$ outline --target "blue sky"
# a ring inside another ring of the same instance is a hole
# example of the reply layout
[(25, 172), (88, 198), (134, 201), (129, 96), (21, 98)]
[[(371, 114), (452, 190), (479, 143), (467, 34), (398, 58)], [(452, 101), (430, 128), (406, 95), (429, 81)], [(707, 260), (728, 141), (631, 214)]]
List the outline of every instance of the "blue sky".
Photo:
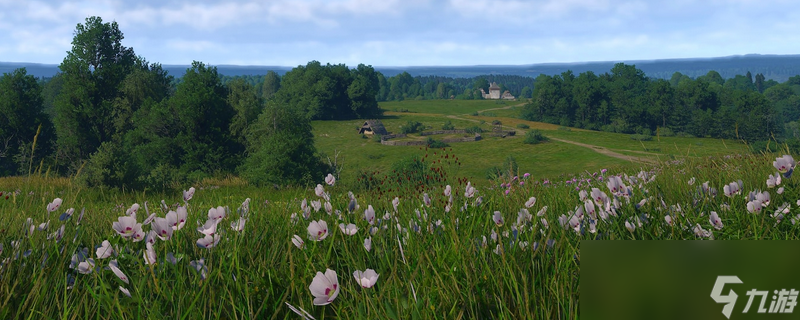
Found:
[(125, 37), (122, 43), (150, 61), (165, 64), (189, 64), (194, 60), (215, 64), (298, 66), (314, 59), (324, 63), (367, 64), (375, 66), (510, 65), (561, 62), (637, 60), (725, 56), (747, 54), (800, 54), (800, 7), (795, 0), (672, 0), (665, 1), (555, 0), (512, 1), (464, 0), (372, 0), (162, 1), (38, 1), (0, 0), (0, 61), (60, 64), (70, 47), (75, 25), (96, 14), (106, 21), (117, 21)]

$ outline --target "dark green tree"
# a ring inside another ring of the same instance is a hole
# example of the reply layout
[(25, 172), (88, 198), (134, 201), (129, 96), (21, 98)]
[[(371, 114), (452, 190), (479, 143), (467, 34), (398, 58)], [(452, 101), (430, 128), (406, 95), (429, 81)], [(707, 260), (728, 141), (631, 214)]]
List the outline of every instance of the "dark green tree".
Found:
[(270, 70), (264, 77), (261, 93), (262, 97), (265, 101), (269, 100), (280, 88), (280, 78), (275, 71)]
[(116, 22), (104, 23), (100, 17), (89, 17), (84, 24), (77, 25), (72, 43), (73, 47), (59, 67), (63, 78), (62, 88), (55, 102), (56, 117), (54, 122), (57, 133), (60, 152), (75, 169), (104, 142), (109, 141), (117, 133), (114, 123), (114, 100), (119, 96), (121, 83), (135, 67), (137, 59), (132, 48), (124, 47), (121, 43), (124, 37)]
[[(43, 110), (42, 90), (37, 81), (32, 75), (28, 75), (25, 68), (15, 69), (12, 73), (4, 73), (0, 80), (0, 134), (0, 176), (5, 176), (28, 173), (33, 159), (35, 165), (51, 153), (54, 136), (54, 129), (52, 123)], [(31, 154), (34, 138), (36, 137), (36, 145), (32, 157)]]
[(230, 133), (233, 138), (243, 145), (246, 144), (246, 129), (257, 119), (259, 114), (263, 111), (264, 100), (258, 96), (255, 88), (243, 79), (236, 79), (226, 84), (229, 90), (227, 98), (227, 103), (235, 110), (235, 114), (230, 123)]

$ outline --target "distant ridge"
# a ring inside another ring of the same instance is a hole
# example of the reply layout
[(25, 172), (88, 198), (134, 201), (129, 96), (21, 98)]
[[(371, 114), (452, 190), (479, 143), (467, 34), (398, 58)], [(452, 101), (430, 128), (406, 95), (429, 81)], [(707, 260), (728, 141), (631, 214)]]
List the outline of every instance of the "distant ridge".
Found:
[[(472, 77), (489, 74), (503, 74), (535, 77), (540, 74), (555, 75), (570, 70), (576, 75), (588, 71), (600, 74), (608, 72), (615, 63), (621, 62), (634, 65), (645, 72), (648, 77), (655, 78), (669, 79), (675, 71), (694, 78), (703, 75), (712, 70), (718, 71), (723, 78), (731, 78), (738, 74), (744, 74), (749, 71), (754, 75), (762, 72), (766, 78), (782, 82), (795, 75), (800, 75), (800, 55), (771, 55), (749, 54), (723, 57), (645, 60), (631, 60), (536, 64), (524, 65), (486, 65), (464, 66), (410, 66), (406, 67), (386, 66), (375, 66), (376, 70), (389, 77), (405, 71), (414, 76)], [(216, 65), (220, 74), (229, 76), (252, 75), (264, 75), (271, 69), (281, 75), (294, 68), (285, 66), (258, 66)], [(0, 73), (7, 73), (21, 67), (26, 67), (28, 73), (38, 77), (51, 77), (58, 72), (58, 65), (51, 64), (0, 62)], [(190, 65), (163, 65), (164, 69), (176, 77), (182, 76)]]

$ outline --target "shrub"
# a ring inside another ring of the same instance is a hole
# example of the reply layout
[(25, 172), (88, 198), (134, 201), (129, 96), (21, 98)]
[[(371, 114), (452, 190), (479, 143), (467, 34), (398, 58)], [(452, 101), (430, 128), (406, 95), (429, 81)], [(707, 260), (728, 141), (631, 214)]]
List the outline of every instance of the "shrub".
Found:
[(469, 133), (475, 134), (476, 133), (482, 133), (483, 131), (481, 127), (479, 126), (473, 126), (465, 129), (466, 132)]
[(442, 127), (443, 130), (454, 130), (455, 128), (455, 127), (450, 120), (446, 121)]
[(517, 123), (516, 127), (522, 129), (529, 129), (530, 127), (529, 125), (522, 123), (518, 124)]
[(406, 134), (414, 133), (418, 132), (424, 128), (423, 124), (419, 122), (409, 120), (407, 123), (400, 128), (401, 133)]
[(450, 146), (446, 143), (442, 141), (436, 140), (431, 137), (428, 137), (426, 141), (427, 146), (430, 148), (441, 148), (448, 147)]
[(564, 126), (560, 126), (556, 129), (563, 131), (570, 131), (572, 130), (568, 127)]
[(529, 144), (537, 144), (549, 140), (548, 138), (541, 134), (542, 133), (538, 130), (531, 130), (526, 133), (524, 143)]
[(473, 116), (477, 116), (480, 114), (476, 111), (471, 114)]
[(640, 134), (631, 134), (630, 137), (632, 140), (643, 141), (650, 141), (652, 140), (652, 136), (648, 135)]
[(696, 137), (695, 136), (689, 133), (685, 132), (679, 132), (674, 135), (677, 137), (692, 138)]
[(376, 142), (380, 143), (382, 139), (382, 136), (377, 134), (375, 134), (372, 136), (372, 140), (375, 142)]
[(658, 127), (657, 130), (658, 135), (664, 137), (670, 137), (675, 136), (675, 134), (673, 130), (667, 127)]

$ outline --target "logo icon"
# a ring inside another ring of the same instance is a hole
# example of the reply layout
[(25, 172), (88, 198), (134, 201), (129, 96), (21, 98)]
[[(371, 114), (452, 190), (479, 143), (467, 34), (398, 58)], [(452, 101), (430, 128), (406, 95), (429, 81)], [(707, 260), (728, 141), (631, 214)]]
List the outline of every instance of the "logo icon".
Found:
[(726, 296), (721, 295), (725, 284), (742, 284), (743, 282), (736, 276), (718, 276), (710, 296), (717, 303), (727, 303), (723, 308), (722, 312), (729, 320), (738, 296), (731, 288)]

